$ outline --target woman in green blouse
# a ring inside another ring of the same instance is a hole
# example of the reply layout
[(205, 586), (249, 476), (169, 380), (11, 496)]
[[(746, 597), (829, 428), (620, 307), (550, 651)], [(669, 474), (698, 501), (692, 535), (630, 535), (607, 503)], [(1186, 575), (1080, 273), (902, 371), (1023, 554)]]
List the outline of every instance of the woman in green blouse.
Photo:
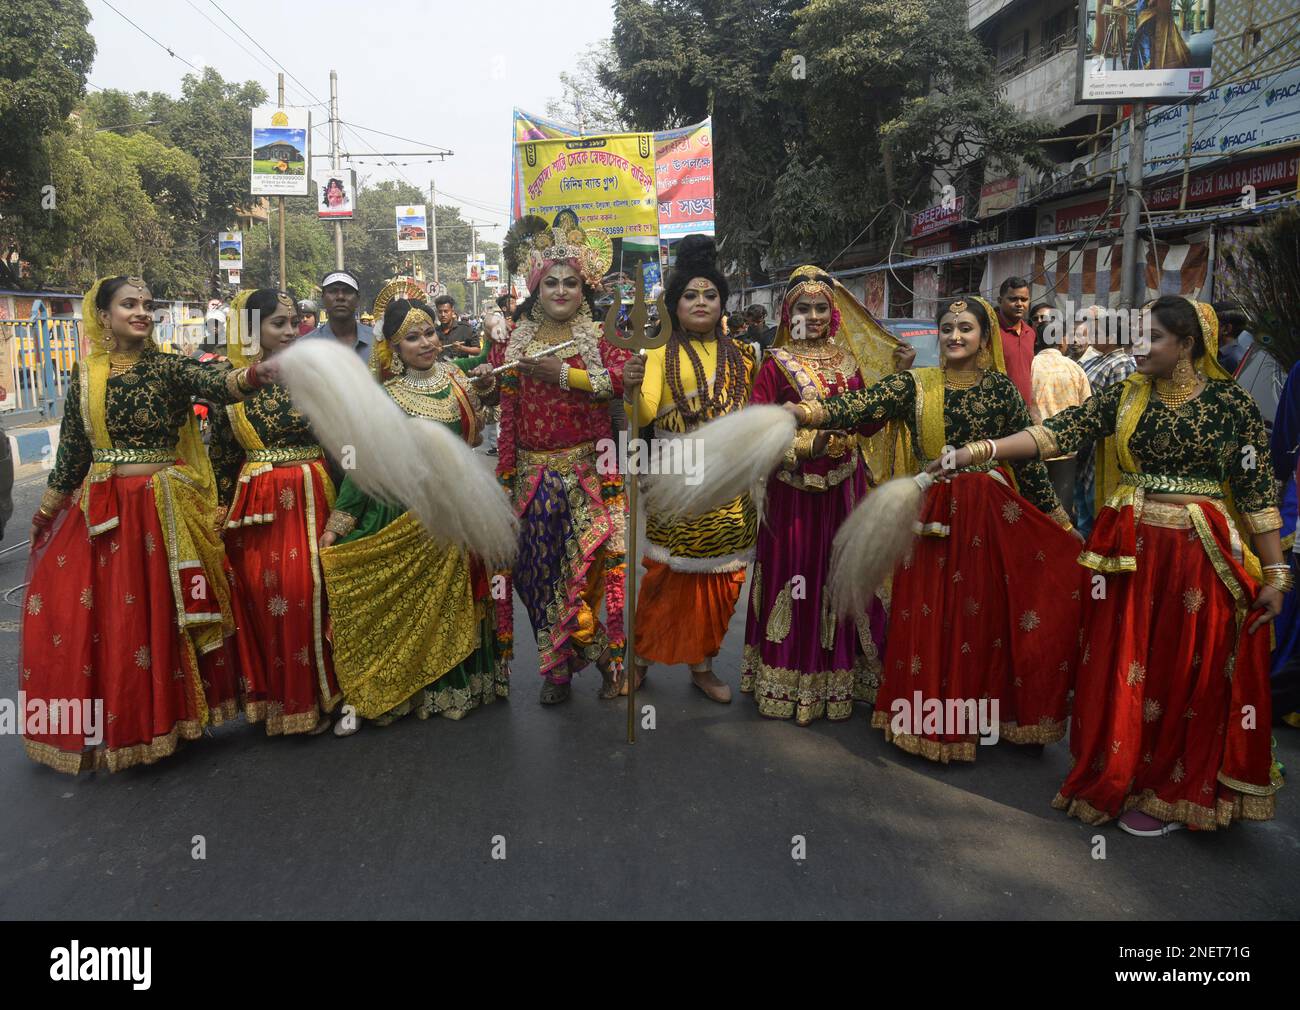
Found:
[[(494, 613), (485, 566), (463, 549), (432, 538), (403, 505), (374, 500), (345, 477), (323, 536), (321, 556), (332, 618), (335, 667), (347, 710), (334, 729), (340, 737), (356, 731), (362, 718), (386, 724), (414, 710), (420, 719), (437, 714), (457, 720), (478, 706), (508, 695), (508, 667), (498, 660)], [(392, 285), (376, 301), (375, 314), (383, 319), (372, 350), (371, 367), (393, 400), (409, 415), (444, 424), (472, 446), (480, 441), (483, 406), (464, 368), (485, 369), (481, 356), (445, 362), (432, 311), (423, 302), (392, 298)]]
[[(209, 448), (222, 504), (227, 511), (224, 529), (227, 552), (236, 577), (232, 601), (238, 629), (233, 646), (239, 661), (242, 703), (246, 719), (264, 723), (269, 735), (325, 732), (330, 726), (329, 715), (341, 698), (325, 639), (326, 611), (318, 548), (335, 494), (320, 445), (283, 386), (267, 386), (245, 401), (213, 412)], [(297, 310), (290, 295), (273, 289), (241, 292), (232, 302), (227, 329), (227, 355), (234, 366), (272, 359), (297, 338)]]
[[(1074, 557), (1078, 545), (1042, 462), (1034, 461), (1009, 467), (985, 462), (927, 490), (912, 551), (894, 572), (884, 659), (872, 723), (900, 748), (943, 763), (975, 760), (979, 740), (1044, 745), (1064, 737), (1067, 693), (1076, 649), (1080, 576)], [(910, 429), (911, 448), (921, 465), (946, 456), (948, 447), (976, 437), (998, 436), (1025, 427), (1030, 420), (1026, 406), (1006, 373), (995, 309), (974, 295), (941, 303), (937, 318), (942, 367), (913, 369), (887, 376), (868, 388), (817, 401), (805, 401), (793, 408), (803, 426), (847, 431), (872, 422), (899, 420)]]
[(153, 342), (153, 295), (144, 280), (122, 276), (99, 280), (84, 297), (82, 328), (88, 352), (76, 363), (66, 396), (57, 457), (33, 524), (32, 557), (21, 644), (21, 686), (30, 702), (57, 703), (61, 718), (28, 723), (25, 747), (30, 758), (66, 772), (102, 767), (115, 771), (172, 755), (181, 739), (197, 739), (206, 727), (235, 715), (237, 688), (226, 642), (235, 631), (229, 596), (229, 569), (218, 530), (219, 512), (213, 471), (199, 435), (192, 404), (195, 397), (220, 405), (242, 401), (275, 377), (275, 367), (261, 364), (222, 371), (162, 350)]
[[(1209, 831), (1237, 819), (1271, 819), (1276, 789), (1270, 751), (1269, 628), (1293, 579), (1282, 557), (1267, 433), (1255, 403), (1217, 364), (1217, 321), (1211, 306), (1168, 295), (1148, 306), (1145, 346), (1134, 376), (1019, 434), (959, 449), (952, 464), (961, 469), (974, 454), (1004, 460), (1048, 459), (1104, 437), (1116, 456), (1118, 479), (1078, 561), (1094, 572), (1085, 600), (1083, 644), (1071, 726), (1072, 770), (1053, 805), (1093, 825), (1115, 818), (1131, 835), (1158, 836), (1185, 825)], [(1243, 533), (1252, 538), (1258, 558), (1243, 543)]]

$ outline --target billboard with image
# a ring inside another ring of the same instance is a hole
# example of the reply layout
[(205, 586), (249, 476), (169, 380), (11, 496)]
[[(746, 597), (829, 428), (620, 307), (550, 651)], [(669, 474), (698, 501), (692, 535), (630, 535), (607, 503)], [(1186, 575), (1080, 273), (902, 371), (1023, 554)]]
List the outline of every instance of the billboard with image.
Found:
[(1076, 98), (1079, 103), (1119, 103), (1135, 101), (1176, 101), (1198, 94), (1210, 86), (1214, 28), (1214, 0), (1081, 0)]
[(251, 160), (250, 193), (256, 195), (304, 196), (310, 195), (310, 112), (305, 110), (268, 108), (251, 110)]

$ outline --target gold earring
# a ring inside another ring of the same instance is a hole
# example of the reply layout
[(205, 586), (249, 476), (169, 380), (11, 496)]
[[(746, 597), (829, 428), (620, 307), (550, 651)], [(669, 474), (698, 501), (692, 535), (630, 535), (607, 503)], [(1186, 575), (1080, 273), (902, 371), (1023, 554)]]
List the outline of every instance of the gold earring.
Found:
[(1174, 368), (1172, 376), (1174, 383), (1181, 387), (1195, 386), (1197, 379), (1195, 371), (1189, 358), (1180, 358)]
[(992, 364), (992, 356), (987, 348), (982, 346), (976, 357), (976, 364), (978, 368), (987, 370)]

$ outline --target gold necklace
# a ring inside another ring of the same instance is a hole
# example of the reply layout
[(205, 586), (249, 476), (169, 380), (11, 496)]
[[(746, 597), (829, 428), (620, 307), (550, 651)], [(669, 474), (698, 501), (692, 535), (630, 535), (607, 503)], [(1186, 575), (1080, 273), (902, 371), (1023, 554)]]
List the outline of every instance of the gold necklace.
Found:
[(110, 368), (110, 376), (120, 375), (130, 370), (141, 359), (141, 352), (114, 352), (109, 354)]
[(1155, 386), (1158, 397), (1165, 406), (1176, 410), (1192, 400), (1198, 393), (1199, 382), (1195, 379), (1188, 383), (1167, 379), (1157, 379)]
[(409, 389), (416, 392), (427, 393), (438, 392), (448, 384), (450, 373), (444, 361), (438, 361), (425, 373), (416, 373), (409, 369), (400, 377), (400, 382)]
[(842, 350), (828, 339), (814, 342), (808, 341), (793, 341), (791, 349), (792, 353), (797, 357), (813, 361), (825, 361), (832, 360), (842, 354)]
[(983, 376), (983, 370), (974, 370), (952, 371), (945, 368), (943, 372), (945, 388), (955, 390), (972, 388), (980, 382)]
[(533, 343), (545, 346), (554, 346), (572, 339), (572, 328), (571, 321), (561, 322), (554, 321), (548, 317), (542, 321), (537, 330)]

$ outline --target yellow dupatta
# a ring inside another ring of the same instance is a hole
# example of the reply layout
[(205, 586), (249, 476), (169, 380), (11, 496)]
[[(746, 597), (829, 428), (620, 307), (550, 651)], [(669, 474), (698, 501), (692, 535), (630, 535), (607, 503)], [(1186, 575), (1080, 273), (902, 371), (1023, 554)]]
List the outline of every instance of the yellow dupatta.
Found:
[[(154, 473), (150, 479), (158, 517), (164, 538), (175, 609), (187, 656), (193, 700), (203, 724), (209, 719), (196, 656), (215, 650), (235, 630), (224, 567), (224, 547), (217, 530), (220, 518), (214, 474), (192, 410), (178, 433), (176, 455), (180, 462)], [(82, 420), (93, 451), (100, 459), (93, 462), (83, 486), (81, 505), (91, 537), (116, 529), (121, 524), (112, 479), (116, 471), (107, 414), (107, 384), (111, 371), (110, 353), (115, 342), (99, 322), (94, 303), (106, 278), (100, 278), (84, 296), (83, 328), (90, 354), (80, 363)], [(143, 353), (162, 353), (150, 339)]]
[[(865, 386), (869, 387), (895, 370), (893, 353), (902, 343), (878, 322), (866, 307), (838, 280), (830, 278), (834, 287), (832, 305), (839, 313), (841, 322), (834, 338), (847, 346), (856, 359), (858, 372)], [(892, 421), (873, 436), (859, 437), (859, 445), (873, 482), (879, 484), (906, 469), (912, 457), (906, 425)], [(787, 303), (796, 290), (784, 298), (782, 316), (772, 347), (781, 349), (791, 342), (790, 328), (785, 320)], [(826, 273), (814, 265), (804, 265), (791, 272), (791, 278)]]
[[(1115, 435), (1101, 441), (1096, 454), (1096, 473), (1098, 509), (1107, 506), (1119, 510), (1132, 507), (1134, 524), (1140, 520), (1144, 499), (1144, 489), (1121, 482), (1121, 473), (1137, 474), (1142, 472), (1130, 448), (1131, 439), (1150, 401), (1153, 382), (1150, 376), (1135, 372), (1124, 381), (1117, 412)], [(1231, 376), (1218, 364), (1218, 320), (1211, 305), (1189, 299), (1196, 311), (1206, 351), (1193, 362), (1194, 368), (1207, 379), (1230, 380)], [(1244, 527), (1234, 503), (1230, 486), (1224, 481), (1222, 489), (1233, 532), (1233, 548), (1240, 546), (1242, 565), (1257, 582), (1261, 576), (1260, 562), (1239, 532)], [(1085, 551), (1079, 562), (1100, 571), (1136, 571), (1136, 558), (1127, 554), (1105, 557)], [(1213, 546), (1203, 522), (1197, 524), (1197, 531), (1222, 577), (1227, 567), (1219, 564), (1217, 545)], [(1241, 606), (1240, 586), (1234, 589), (1235, 578), (1229, 585)], [(1194, 521), (1200, 513), (1194, 510)]]

